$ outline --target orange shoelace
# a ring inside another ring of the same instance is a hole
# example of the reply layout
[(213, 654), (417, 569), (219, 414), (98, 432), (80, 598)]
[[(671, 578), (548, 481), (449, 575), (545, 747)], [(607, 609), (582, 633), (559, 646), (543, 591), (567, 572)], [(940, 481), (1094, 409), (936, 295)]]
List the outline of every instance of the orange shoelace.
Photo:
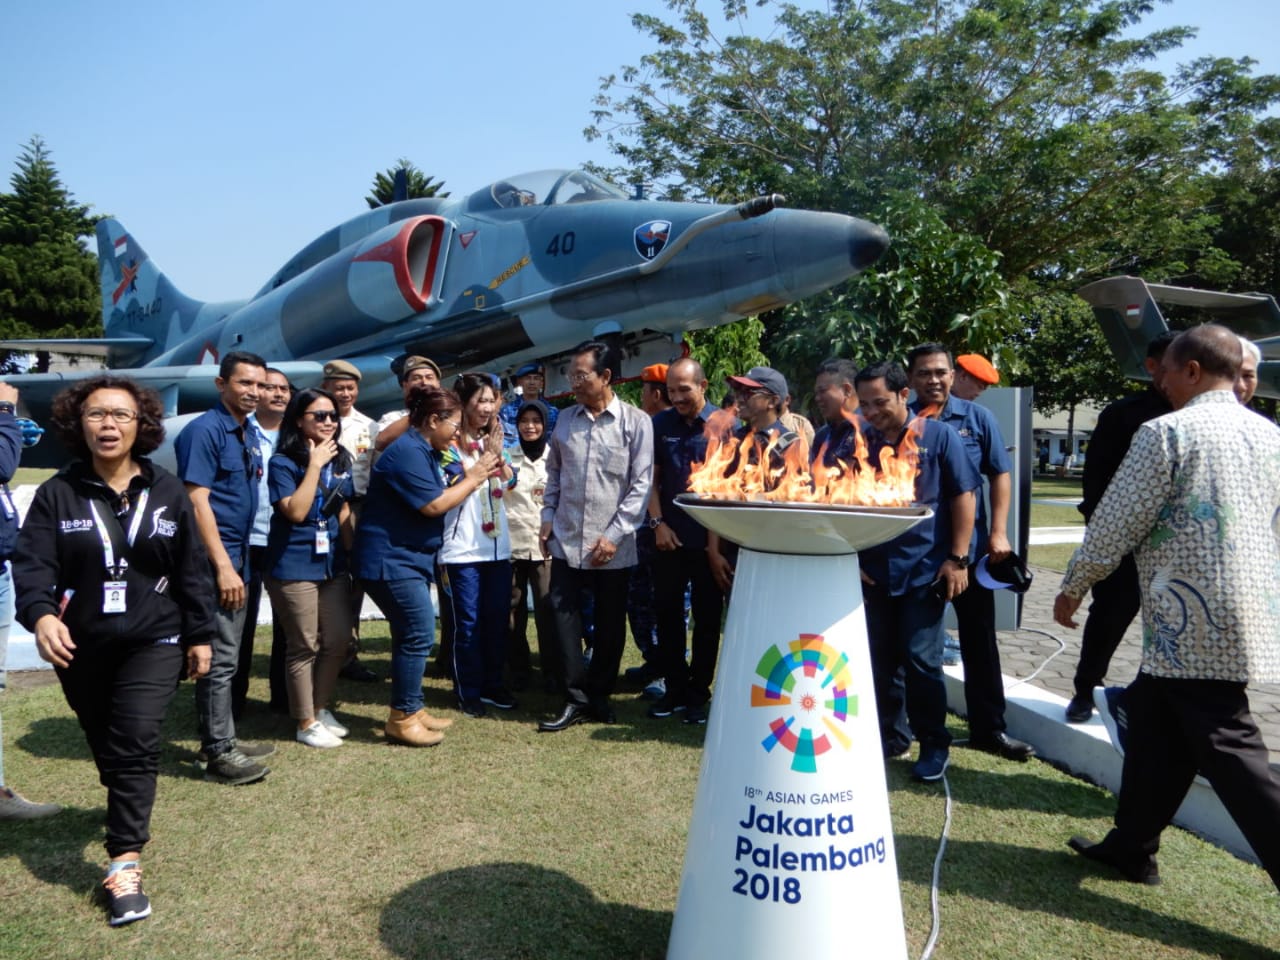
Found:
[(113, 896), (122, 897), (138, 893), (141, 888), (141, 868), (136, 866), (119, 869), (104, 879), (103, 885)]

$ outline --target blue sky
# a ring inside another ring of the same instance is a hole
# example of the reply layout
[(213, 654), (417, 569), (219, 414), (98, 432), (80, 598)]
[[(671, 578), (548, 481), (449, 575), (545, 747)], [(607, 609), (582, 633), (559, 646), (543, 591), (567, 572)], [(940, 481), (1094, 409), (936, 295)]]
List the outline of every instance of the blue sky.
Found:
[[(457, 196), (507, 174), (611, 160), (604, 143), (587, 144), (582, 135), (600, 78), (636, 61), (651, 48), (630, 23), (630, 12), (667, 13), (663, 0), (476, 0), (442, 3), (396, 0), (360, 5), (334, 0), (276, 0), (258, 4), (191, 4), (140, 0), (130, 4), (53, 0), (4, 4), (0, 16), (0, 158), (6, 185), (21, 147), (34, 133), (44, 137), (66, 186), (82, 201), (121, 220), (184, 292), (206, 300), (245, 298), (312, 237), (361, 211), (373, 176), (406, 156)], [(1262, 72), (1280, 72), (1275, 46), (1278, 0), (1178, 0), (1160, 7), (1148, 22), (1153, 27), (1182, 23), (1199, 27), (1200, 36), (1178, 60), (1200, 55), (1252, 56)], [(752, 22), (767, 31), (772, 19), (753, 9)], [(720, 0), (704, 0), (704, 9), (714, 15)], [(804, 0), (800, 6), (824, 8), (825, 0)]]

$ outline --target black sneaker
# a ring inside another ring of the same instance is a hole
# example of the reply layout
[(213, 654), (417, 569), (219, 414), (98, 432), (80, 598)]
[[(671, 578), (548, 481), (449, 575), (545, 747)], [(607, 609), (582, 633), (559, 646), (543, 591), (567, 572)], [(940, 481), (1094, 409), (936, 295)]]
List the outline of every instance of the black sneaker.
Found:
[(705, 706), (700, 705), (696, 706), (687, 706), (683, 720), (683, 724), (694, 725), (706, 725), (708, 718), (708, 714)]
[(152, 911), (150, 903), (142, 888), (140, 866), (135, 862), (109, 873), (103, 881), (103, 890), (108, 901), (109, 915), (109, 922), (112, 927), (120, 926), (149, 917)]
[(686, 708), (685, 703), (679, 703), (669, 696), (664, 695), (650, 707), (647, 713), (650, 718), (663, 718), (671, 716), (675, 712), (683, 712)]
[[(254, 760), (259, 760), (274, 755), (276, 748), (274, 744), (266, 743), (256, 743), (233, 741), (233, 749), (237, 749), (245, 756)], [(199, 769), (207, 769), (209, 760), (207, 752), (203, 750), (198, 752), (195, 764)]]
[(504, 710), (511, 710), (517, 708), (517, 702), (513, 696), (504, 689), (499, 688), (481, 694), (480, 699), (482, 703), (487, 704), (497, 709)]
[(239, 785), (251, 783), (262, 779), (270, 772), (268, 768), (247, 756), (236, 746), (232, 749), (209, 759), (205, 772), (205, 780), (230, 785)]
[(489, 715), (481, 699), (459, 699), (458, 704), (458, 708), (464, 715), (474, 718), (483, 718)]

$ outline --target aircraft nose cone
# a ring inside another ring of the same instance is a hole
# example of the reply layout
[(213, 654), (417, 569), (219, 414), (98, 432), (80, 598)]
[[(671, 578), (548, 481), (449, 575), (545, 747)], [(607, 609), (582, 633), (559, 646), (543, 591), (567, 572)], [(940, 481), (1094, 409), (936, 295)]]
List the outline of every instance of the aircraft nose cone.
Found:
[(878, 225), (862, 220), (855, 219), (849, 229), (849, 257), (851, 265), (855, 271), (860, 271), (877, 262), (889, 247), (890, 239), (886, 231)]

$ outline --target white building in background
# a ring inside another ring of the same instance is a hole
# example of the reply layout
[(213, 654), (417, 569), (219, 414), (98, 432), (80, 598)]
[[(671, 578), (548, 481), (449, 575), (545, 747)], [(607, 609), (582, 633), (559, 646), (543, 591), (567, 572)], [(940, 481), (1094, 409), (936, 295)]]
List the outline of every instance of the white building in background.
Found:
[(1068, 441), (1069, 413), (1065, 409), (1047, 417), (1038, 413), (1033, 414), (1033, 425), (1032, 436), (1035, 453), (1036, 469), (1043, 473), (1045, 469), (1066, 465), (1069, 469), (1080, 470), (1087, 455), (1088, 442), (1096, 425), (1098, 416), (1104, 405), (1082, 405), (1075, 407), (1070, 445)]

